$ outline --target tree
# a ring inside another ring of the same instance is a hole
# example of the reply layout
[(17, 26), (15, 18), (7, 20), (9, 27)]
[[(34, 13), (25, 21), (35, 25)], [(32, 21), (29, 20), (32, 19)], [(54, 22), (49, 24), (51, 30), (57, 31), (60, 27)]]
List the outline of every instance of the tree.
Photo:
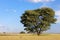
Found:
[(6, 34), (6, 32), (3, 32), (3, 34)]
[(33, 10), (29, 10), (25, 11), (25, 12), (21, 17), (21, 23), (24, 24), (25, 29), (23, 29), (29, 32), (36, 33), (38, 34), (36, 35), (40, 35), (42, 32), (47, 30), (50, 29), (51, 24), (55, 24), (56, 20), (55, 15), (55, 13), (53, 9), (47, 7), (43, 7), (43, 8)]

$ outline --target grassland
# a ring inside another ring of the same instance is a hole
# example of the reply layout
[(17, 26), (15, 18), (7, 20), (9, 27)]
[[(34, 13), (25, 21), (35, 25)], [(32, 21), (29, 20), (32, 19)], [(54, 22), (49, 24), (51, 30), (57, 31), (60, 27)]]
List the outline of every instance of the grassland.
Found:
[(2, 35), (0, 36), (0, 40), (60, 40), (60, 34), (46, 34), (48, 35), (44, 34), (40, 35), (40, 36), (28, 34), (19, 34), (15, 35)]

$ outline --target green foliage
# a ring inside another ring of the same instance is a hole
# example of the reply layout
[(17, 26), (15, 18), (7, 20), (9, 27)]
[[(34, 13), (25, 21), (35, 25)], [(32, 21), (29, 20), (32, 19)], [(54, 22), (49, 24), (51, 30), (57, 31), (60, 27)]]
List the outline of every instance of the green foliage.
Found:
[(29, 32), (35, 33), (39, 34), (37, 35), (42, 34), (40, 33), (49, 29), (51, 24), (54, 24), (56, 22), (56, 18), (54, 18), (55, 14), (54, 10), (50, 8), (44, 7), (43, 8), (34, 10), (29, 10), (25, 11), (25, 12), (21, 17), (21, 23), (24, 24), (25, 29), (23, 29)]

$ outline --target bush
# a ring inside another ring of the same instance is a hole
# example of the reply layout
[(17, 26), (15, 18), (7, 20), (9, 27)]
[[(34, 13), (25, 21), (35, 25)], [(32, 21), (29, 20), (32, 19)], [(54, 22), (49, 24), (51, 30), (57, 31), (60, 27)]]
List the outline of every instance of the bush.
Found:
[(21, 31), (20, 34), (25, 34), (25, 32), (23, 31)]

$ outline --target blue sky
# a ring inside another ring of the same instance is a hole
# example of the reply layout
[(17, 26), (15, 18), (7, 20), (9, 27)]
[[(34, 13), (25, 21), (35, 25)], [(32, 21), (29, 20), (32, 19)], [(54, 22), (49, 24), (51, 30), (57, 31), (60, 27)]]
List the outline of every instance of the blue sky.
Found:
[(0, 32), (18, 32), (23, 31), (24, 27), (23, 28), (23, 24), (20, 23), (20, 17), (24, 12), (26, 10), (31, 10), (39, 8), (46, 6), (52, 8), (55, 12), (57, 20), (56, 24), (51, 25), (51, 29), (50, 29), (46, 32), (53, 33), (60, 33), (60, 0), (0, 0)]

